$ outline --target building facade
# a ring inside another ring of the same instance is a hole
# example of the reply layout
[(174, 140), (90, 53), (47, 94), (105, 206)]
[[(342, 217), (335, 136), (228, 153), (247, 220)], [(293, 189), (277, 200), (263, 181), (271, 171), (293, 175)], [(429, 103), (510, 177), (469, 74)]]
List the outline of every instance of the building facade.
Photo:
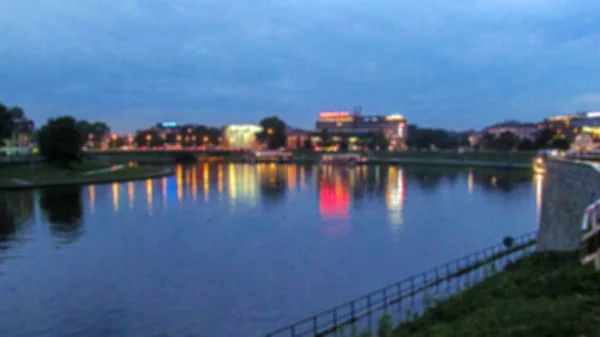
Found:
[[(326, 130), (328, 134), (332, 136), (334, 142), (339, 142), (343, 138), (347, 139), (351, 144), (356, 142), (358, 138), (363, 138), (371, 134), (382, 132), (388, 141), (391, 149), (405, 149), (408, 136), (408, 125), (404, 116), (400, 115), (362, 115), (356, 110), (353, 114), (347, 111), (327, 112), (321, 112), (315, 126), (318, 134)], [(319, 142), (318, 136), (314, 139)]]
[(260, 125), (246, 124), (241, 124), (239, 125), (229, 125), (224, 128), (223, 135), (225, 144), (228, 148), (233, 149), (244, 149), (248, 150), (253, 149), (259, 149), (263, 146), (257, 141), (256, 134), (262, 131), (263, 129)]
[(515, 121), (508, 121), (500, 123), (485, 128), (482, 132), (484, 134), (488, 133), (498, 137), (505, 132), (509, 132), (515, 135), (521, 139), (528, 139), (533, 140), (537, 135), (539, 131), (538, 126), (534, 123), (523, 123)]

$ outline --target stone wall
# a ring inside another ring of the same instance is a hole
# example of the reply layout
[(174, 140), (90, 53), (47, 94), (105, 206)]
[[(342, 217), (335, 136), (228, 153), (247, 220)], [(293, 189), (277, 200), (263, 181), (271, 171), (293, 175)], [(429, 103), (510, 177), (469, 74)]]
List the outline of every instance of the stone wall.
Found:
[(547, 165), (547, 171), (544, 179), (541, 215), (537, 249), (539, 251), (557, 250), (561, 251), (578, 249), (580, 245), (582, 217), (587, 206), (596, 200), (600, 198), (600, 170), (593, 164), (571, 162), (559, 160), (548, 160)]

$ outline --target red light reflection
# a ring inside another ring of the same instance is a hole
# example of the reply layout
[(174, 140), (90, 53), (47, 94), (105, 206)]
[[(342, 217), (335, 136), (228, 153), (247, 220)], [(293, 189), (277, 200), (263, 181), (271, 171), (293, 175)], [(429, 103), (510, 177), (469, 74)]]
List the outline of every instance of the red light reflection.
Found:
[(327, 222), (323, 230), (326, 235), (331, 236), (336, 236), (344, 234), (348, 232), (349, 209), (350, 199), (347, 182), (342, 180), (340, 176), (330, 177), (324, 171), (321, 176), (319, 194), (319, 205), (321, 218)]

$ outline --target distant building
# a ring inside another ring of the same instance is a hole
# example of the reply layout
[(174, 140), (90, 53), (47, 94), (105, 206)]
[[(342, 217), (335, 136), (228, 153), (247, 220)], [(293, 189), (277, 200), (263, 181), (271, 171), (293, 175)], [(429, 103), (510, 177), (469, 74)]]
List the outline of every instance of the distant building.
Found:
[(538, 132), (538, 128), (537, 124), (533, 123), (524, 123), (516, 121), (506, 121), (501, 123), (495, 124), (486, 128), (482, 130), (482, 134), (491, 134), (497, 137), (506, 132), (512, 133), (521, 139), (527, 139), (534, 140)]
[(583, 112), (579, 112), (574, 114), (555, 116), (547, 118), (538, 125), (538, 129), (549, 128), (554, 129), (558, 137), (566, 138), (571, 141), (574, 140), (576, 136), (582, 132), (586, 132), (592, 134), (592, 135), (597, 134), (596, 138), (600, 137), (600, 112), (596, 111), (585, 111)]
[(239, 125), (227, 125), (224, 129), (224, 133), (223, 133), (225, 144), (228, 147), (232, 149), (258, 149), (262, 147), (260, 143), (257, 141), (256, 136), (257, 133), (262, 131), (263, 129), (260, 125), (246, 124)]
[(308, 139), (314, 136), (315, 132), (296, 128), (288, 127), (286, 129), (287, 140), (286, 145), (287, 149), (293, 150), (302, 149), (304, 148), (304, 145)]
[(356, 107), (353, 114), (347, 111), (321, 112), (316, 123), (317, 134), (326, 130), (332, 137), (334, 142), (340, 141), (343, 138), (348, 138), (351, 143), (358, 138), (362, 138), (370, 134), (375, 133), (382, 132), (390, 143), (390, 149), (396, 149), (405, 148), (406, 140), (408, 136), (408, 125), (404, 116), (400, 115), (361, 115), (361, 109)]
[(13, 128), (10, 139), (0, 139), (0, 155), (20, 155), (30, 153), (33, 146), (34, 121), (24, 118), (13, 120)]

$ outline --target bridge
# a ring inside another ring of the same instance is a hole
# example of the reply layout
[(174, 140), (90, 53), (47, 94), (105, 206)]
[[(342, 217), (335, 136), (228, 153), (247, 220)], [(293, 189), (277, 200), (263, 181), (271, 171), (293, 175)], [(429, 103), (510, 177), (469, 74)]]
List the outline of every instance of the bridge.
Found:
[(147, 149), (125, 150), (84, 150), (85, 155), (90, 158), (103, 159), (113, 162), (123, 162), (132, 161), (144, 163), (160, 163), (165, 164), (177, 162), (195, 162), (198, 158), (211, 157), (224, 157), (232, 160), (241, 159), (250, 152), (246, 151), (223, 149), (208, 149), (185, 148), (181, 149)]

